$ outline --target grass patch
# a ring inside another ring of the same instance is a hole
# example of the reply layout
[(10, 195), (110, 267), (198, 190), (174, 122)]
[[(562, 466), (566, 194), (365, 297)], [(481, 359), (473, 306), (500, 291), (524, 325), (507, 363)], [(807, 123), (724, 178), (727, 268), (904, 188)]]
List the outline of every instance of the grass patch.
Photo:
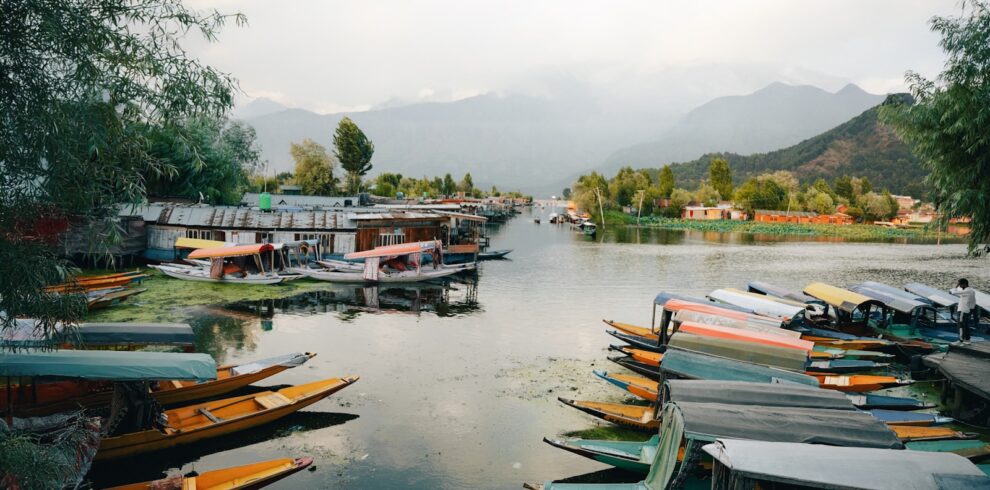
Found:
[[(901, 229), (864, 224), (841, 225), (823, 224), (769, 223), (749, 221), (719, 220), (689, 220), (651, 216), (643, 216), (639, 226), (675, 230), (689, 230), (709, 232), (781, 235), (837, 237), (853, 240), (875, 240), (905, 238), (935, 239), (940, 235), (935, 231), (922, 228)], [(636, 218), (622, 213), (609, 213), (606, 217), (606, 222), (614, 224), (636, 225)], [(942, 233), (941, 238), (946, 241), (956, 241), (962, 238)]]
[(569, 432), (562, 434), (567, 437), (600, 440), (631, 441), (644, 441), (649, 439), (654, 434), (647, 432), (640, 431), (614, 426), (599, 426), (593, 428)]

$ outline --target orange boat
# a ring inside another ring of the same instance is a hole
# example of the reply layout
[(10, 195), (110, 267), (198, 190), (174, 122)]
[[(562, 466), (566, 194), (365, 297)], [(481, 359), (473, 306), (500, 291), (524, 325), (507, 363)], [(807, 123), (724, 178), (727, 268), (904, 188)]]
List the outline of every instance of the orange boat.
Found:
[(168, 424), (163, 430), (151, 429), (110, 437), (105, 437), (96, 456), (97, 462), (133, 456), (217, 437), (248, 429), (274, 421), (308, 406), (358, 381), (357, 375), (343, 378), (335, 378), (287, 388), (277, 391), (269, 391), (193, 405), (165, 411)]
[(856, 375), (844, 375), (840, 376), (823, 373), (808, 372), (807, 375), (817, 377), (822, 388), (838, 390), (844, 392), (853, 392), (860, 393), (878, 390), (896, 386), (911, 384), (912, 380), (905, 380), (890, 376)]
[(622, 352), (628, 355), (638, 362), (652, 366), (659, 367), (664, 354), (625, 346), (621, 347), (611, 347), (611, 349)]
[(306, 468), (312, 464), (312, 458), (307, 457), (293, 459), (287, 458), (265, 461), (239, 466), (204, 472), (194, 476), (186, 476), (178, 475), (162, 479), (113, 487), (107, 490), (237, 490), (260, 489)]
[(953, 429), (945, 427), (927, 427), (896, 425), (890, 425), (890, 427), (903, 442), (933, 440), (968, 439), (973, 439), (977, 437), (977, 434), (959, 432)]
[(610, 320), (603, 320), (603, 322), (610, 326), (615, 328), (620, 331), (628, 334), (645, 338), (657, 342), (659, 341), (659, 335), (655, 333), (649, 328), (623, 323), (617, 322)]
[(651, 406), (646, 406), (601, 402), (572, 400), (563, 398), (557, 398), (560, 402), (601, 419), (620, 425), (640, 430), (655, 431), (659, 429), (660, 421), (654, 416), (655, 408)]
[(68, 282), (47, 287), (46, 290), (50, 292), (69, 292), (105, 289), (124, 286), (136, 280), (142, 280), (150, 276), (137, 271), (97, 276), (90, 276), (78, 277)]
[[(248, 363), (217, 366), (216, 379), (203, 382), (170, 380), (158, 382), (152, 385), (151, 394), (161, 405), (167, 406), (190, 402), (226, 394), (304, 363), (314, 357), (315, 353), (296, 353)], [(113, 382), (72, 380), (38, 384), (27, 391), (15, 388), (11, 391), (20, 395), (15, 400), (18, 415), (45, 415), (73, 409), (79, 407), (97, 408), (109, 405), (113, 394)], [(0, 403), (6, 404), (6, 392), (0, 389)]]
[(799, 350), (807, 352), (811, 352), (815, 344), (811, 341), (754, 331), (743, 330), (738, 328), (719, 326), (685, 321), (677, 328), (677, 332), (685, 332), (702, 336), (745, 341), (772, 346)]

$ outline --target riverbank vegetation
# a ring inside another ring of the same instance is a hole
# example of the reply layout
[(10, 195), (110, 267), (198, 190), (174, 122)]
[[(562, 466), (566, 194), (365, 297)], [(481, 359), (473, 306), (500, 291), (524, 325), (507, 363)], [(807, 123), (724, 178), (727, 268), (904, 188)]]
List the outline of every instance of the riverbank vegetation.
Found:
[(580, 177), (574, 187), (574, 199), (580, 208), (589, 212), (598, 220), (604, 211), (626, 210), (637, 216), (659, 216), (678, 219), (687, 205), (714, 206), (724, 201), (733, 201), (736, 207), (752, 216), (756, 210), (787, 211), (808, 211), (820, 214), (833, 214), (840, 209), (858, 221), (883, 221), (895, 216), (899, 208), (898, 203), (886, 189), (876, 191), (868, 179), (842, 175), (830, 184), (822, 178), (810, 184), (801, 184), (792, 172), (778, 171), (753, 177), (735, 187), (728, 160), (715, 158), (709, 164), (709, 178), (703, 180), (692, 190), (677, 187), (674, 175), (668, 164), (656, 173), (656, 179), (646, 170), (636, 171), (629, 167), (622, 168), (611, 180), (595, 172)]
[(806, 236), (821, 236), (842, 238), (852, 240), (879, 240), (893, 238), (941, 238), (955, 239), (955, 237), (940, 233), (933, 227), (891, 228), (865, 224), (840, 225), (826, 224), (774, 223), (734, 220), (691, 220), (658, 216), (637, 217), (618, 211), (606, 212), (606, 222), (611, 225), (615, 224), (675, 230), (687, 230), (709, 232)]

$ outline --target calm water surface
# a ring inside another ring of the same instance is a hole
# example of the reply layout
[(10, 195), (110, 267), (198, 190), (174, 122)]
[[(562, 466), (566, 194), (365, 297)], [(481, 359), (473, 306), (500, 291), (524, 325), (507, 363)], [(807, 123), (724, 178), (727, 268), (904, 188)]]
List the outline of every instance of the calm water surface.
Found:
[[(512, 248), (511, 260), (483, 263), (476, 277), (439, 285), (391, 288), (366, 288), (323, 285), (317, 290), (276, 299), (197, 306), (173, 305), (157, 314), (163, 320), (188, 322), (195, 327), (200, 350), (213, 354), (221, 362), (245, 361), (297, 351), (318, 352), (318, 356), (303, 366), (279, 374), (260, 383), (269, 386), (303, 383), (341, 375), (360, 374), (360, 382), (278, 423), (209, 443), (94, 468), (91, 477), (97, 486), (158, 478), (165, 472), (207, 470), (272, 458), (308, 455), (315, 458), (316, 471), (300, 473), (271, 487), (286, 489), (321, 488), (521, 488), (521, 482), (565, 478), (604, 470), (605, 466), (545, 445), (541, 438), (594, 427), (593, 419), (556, 401), (556, 396), (620, 400), (621, 394), (593, 378), (591, 369), (613, 369), (605, 359), (610, 341), (599, 320), (606, 318), (648, 324), (652, 297), (662, 289), (700, 295), (719, 287), (745, 287), (747, 280), (765, 280), (798, 289), (814, 279), (842, 286), (868, 279), (899, 285), (913, 280), (947, 288), (959, 277), (969, 277), (974, 286), (986, 288), (990, 282), (986, 260), (964, 258), (965, 246), (851, 243), (639, 229), (610, 230), (595, 241), (557, 225), (535, 224), (528, 213), (493, 231), (492, 249)], [(114, 314), (144, 309), (139, 298)], [(153, 289), (172, 279), (158, 277), (146, 284)], [(220, 286), (185, 283), (191, 288)]]

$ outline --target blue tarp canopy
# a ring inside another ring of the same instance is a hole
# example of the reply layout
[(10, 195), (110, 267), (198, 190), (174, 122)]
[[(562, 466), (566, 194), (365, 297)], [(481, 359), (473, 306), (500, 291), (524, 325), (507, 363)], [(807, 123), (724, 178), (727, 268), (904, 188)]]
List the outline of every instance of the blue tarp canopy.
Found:
[(170, 345), (185, 347), (195, 346), (195, 334), (188, 324), (170, 323), (84, 323), (67, 330), (61, 324), (56, 327), (57, 332), (48, 340), (38, 328), (35, 320), (18, 319), (14, 325), (0, 332), (0, 347), (11, 348), (37, 348), (50, 347), (59, 343), (78, 343), (84, 346)]
[(674, 347), (668, 347), (661, 362), (660, 371), (683, 378), (728, 381), (743, 381), (767, 383), (784, 382), (818, 387), (819, 383), (817, 378), (800, 373), (770, 367), (681, 349)]
[(206, 354), (112, 351), (90, 351), (62, 350), (60, 351), (0, 354), (0, 376), (23, 377), (41, 376), (120, 381), (181, 380), (209, 381), (216, 378), (216, 365), (213, 359)]

